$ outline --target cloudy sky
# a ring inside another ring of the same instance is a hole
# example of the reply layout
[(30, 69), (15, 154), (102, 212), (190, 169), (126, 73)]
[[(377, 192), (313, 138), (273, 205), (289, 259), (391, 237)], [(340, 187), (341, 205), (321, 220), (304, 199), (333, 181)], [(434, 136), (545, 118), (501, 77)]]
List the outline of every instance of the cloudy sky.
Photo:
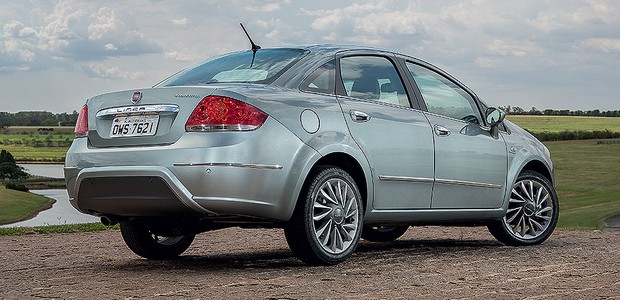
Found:
[(620, 3), (616, 0), (528, 0), (512, 1), (478, 0), (448, 1), (347, 0), (279, 1), (239, 0), (228, 1), (166, 0), (98, 1), (3, 0), (0, 4), (0, 111), (45, 110), (53, 112), (70, 112), (79, 108), (87, 98), (105, 92), (151, 86), (173, 73), (213, 55), (250, 48), (238, 24), (243, 21), (256, 43), (264, 47), (300, 44), (335, 43), (377, 46), (412, 55), (440, 66), (470, 87), (489, 104), (519, 106), (523, 108), (587, 109), (620, 110)]

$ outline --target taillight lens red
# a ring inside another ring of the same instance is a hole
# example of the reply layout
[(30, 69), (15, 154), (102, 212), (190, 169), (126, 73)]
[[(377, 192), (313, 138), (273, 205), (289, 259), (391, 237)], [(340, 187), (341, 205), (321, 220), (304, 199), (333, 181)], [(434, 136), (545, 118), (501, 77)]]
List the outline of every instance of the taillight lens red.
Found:
[(268, 115), (253, 106), (235, 99), (219, 96), (207, 96), (197, 105), (188, 119), (185, 126), (186, 131), (244, 131), (258, 129), (265, 121)]
[(74, 131), (74, 136), (77, 138), (86, 137), (88, 134), (88, 108), (86, 104), (81, 108), (81, 109), (78, 116)]

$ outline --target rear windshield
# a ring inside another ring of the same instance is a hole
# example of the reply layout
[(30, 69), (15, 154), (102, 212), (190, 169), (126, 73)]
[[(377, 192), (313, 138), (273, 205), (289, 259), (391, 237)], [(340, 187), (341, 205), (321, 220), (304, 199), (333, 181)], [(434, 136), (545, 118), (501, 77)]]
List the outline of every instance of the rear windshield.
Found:
[(264, 83), (269, 84), (274, 80), (291, 65), (302, 57), (306, 52), (306, 50), (300, 49), (263, 49), (256, 51), (255, 55), (251, 50), (223, 55), (208, 60), (197, 66), (190, 68), (179, 73), (162, 82), (157, 86), (178, 86), (197, 85), (213, 83)]

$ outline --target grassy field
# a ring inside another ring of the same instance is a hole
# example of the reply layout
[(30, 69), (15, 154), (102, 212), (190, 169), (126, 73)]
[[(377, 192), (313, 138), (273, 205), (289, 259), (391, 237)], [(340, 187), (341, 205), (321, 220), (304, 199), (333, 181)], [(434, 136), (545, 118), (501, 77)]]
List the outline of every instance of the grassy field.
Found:
[(10, 152), (18, 162), (54, 162), (59, 163), (64, 162), (65, 155), (73, 139), (73, 127), (36, 127), (15, 126), (1, 129), (0, 130), (0, 148)]
[(35, 227), (22, 227), (0, 228), (0, 236), (13, 235), (38, 234), (63, 233), (83, 232), (88, 231), (119, 230), (120, 228), (119, 224), (112, 226), (106, 226), (100, 223), (90, 223), (86, 224), (77, 224), (55, 225)]
[(69, 147), (36, 147), (28, 146), (6, 145), (0, 145), (0, 149), (4, 149), (8, 151), (12, 154), (16, 161), (21, 162), (51, 162), (60, 163), (64, 162), (65, 155)]
[(39, 195), (7, 189), (4, 186), (0, 185), (0, 224), (6, 224), (15, 222), (21, 220), (32, 212), (37, 210), (44, 206), (50, 200)]
[(569, 131), (602, 131), (607, 129), (613, 132), (620, 132), (620, 118), (602, 117), (561, 116), (546, 116), (524, 115), (510, 115), (506, 118), (512, 122), (532, 132), (560, 132), (568, 130)]
[(559, 227), (585, 229), (601, 229), (603, 225), (602, 221), (608, 217), (620, 214), (620, 138), (613, 140), (619, 143), (611, 144), (597, 144), (595, 140), (563, 141), (545, 143), (550, 150), (555, 166), (556, 187), (559, 195), (560, 205), (560, 212)]

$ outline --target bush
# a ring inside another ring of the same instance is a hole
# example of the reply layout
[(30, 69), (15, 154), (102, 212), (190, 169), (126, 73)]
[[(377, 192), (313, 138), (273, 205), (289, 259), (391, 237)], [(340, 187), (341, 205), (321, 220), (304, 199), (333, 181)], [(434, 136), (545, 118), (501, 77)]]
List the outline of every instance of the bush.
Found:
[(562, 132), (536, 132), (532, 133), (535, 137), (541, 141), (549, 141), (572, 140), (597, 139), (601, 139), (620, 138), (620, 132), (613, 132), (607, 129), (601, 131), (570, 131), (566, 130)]
[(0, 180), (7, 179), (23, 179), (28, 177), (27, 173), (23, 171), (23, 168), (17, 165), (14, 158), (11, 153), (5, 150), (0, 150)]
[(8, 189), (10, 189), (24, 192), (28, 192), (29, 190), (26, 186), (22, 184), (18, 184), (10, 182), (9, 182), (5, 184), (5, 187)]

